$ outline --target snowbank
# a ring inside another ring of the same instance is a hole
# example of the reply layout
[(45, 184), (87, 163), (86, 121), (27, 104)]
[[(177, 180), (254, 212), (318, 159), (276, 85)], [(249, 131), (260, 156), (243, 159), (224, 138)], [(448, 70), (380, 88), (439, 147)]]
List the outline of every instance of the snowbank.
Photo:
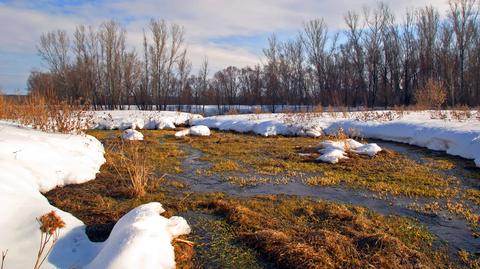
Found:
[(358, 154), (363, 155), (367, 155), (372, 157), (382, 150), (378, 145), (374, 143), (368, 144), (363, 144), (356, 141), (352, 139), (345, 139), (347, 140), (336, 141), (332, 141), (328, 140), (320, 143), (319, 148), (319, 153), (323, 154), (316, 160), (324, 162), (335, 164), (342, 159), (348, 159), (347, 154), (348, 151)]
[(217, 116), (191, 120), (193, 125), (204, 125), (210, 128), (240, 132), (251, 132), (265, 136), (281, 135), (292, 136), (319, 136), (323, 133), (328, 134), (334, 134), (341, 128), (350, 134), (362, 136), (366, 138), (372, 138), (398, 142), (424, 147), (434, 150), (445, 151), (449, 154), (475, 160), (476, 165), (480, 168), (480, 120), (473, 118), (462, 121), (454, 120), (431, 119), (430, 112), (410, 112), (397, 119), (389, 121), (374, 120), (366, 121), (355, 120), (362, 117), (360, 112), (350, 113), (349, 118), (333, 117), (327, 113), (319, 114), (261, 114)]
[(144, 138), (143, 134), (141, 132), (131, 129), (126, 129), (122, 134), (121, 138), (124, 140), (143, 140)]
[(35, 262), (40, 238), (40, 232), (36, 218), (52, 210), (58, 211), (59, 215), (66, 223), (66, 228), (61, 230), (63, 234), (83, 224), (70, 214), (57, 209), (49, 204), (47, 200), (41, 193), (66, 184), (82, 183), (94, 178), (100, 167), (105, 162), (103, 147), (99, 141), (89, 136), (52, 134), (36, 131), (0, 121), (0, 207), (2, 214), (0, 221), (0, 229), (2, 233), (0, 237), (0, 250), (8, 250), (5, 268), (32, 268)]
[(92, 262), (85, 267), (93, 269), (100, 268), (124, 269), (137, 268), (175, 268), (174, 251), (171, 241), (177, 236), (190, 233), (190, 228), (185, 220), (180, 217), (172, 217), (168, 219), (158, 214), (165, 211), (160, 204), (155, 202), (140, 206), (131, 211), (120, 219), (115, 226), (106, 242), (102, 244), (101, 250)]
[(159, 203), (153, 203), (141, 206), (124, 216), (115, 227), (109, 239), (103, 243), (91, 243), (85, 233), (85, 227), (82, 222), (70, 214), (52, 206), (41, 193), (62, 185), (86, 182), (94, 178), (100, 167), (105, 162), (103, 145), (92, 136), (80, 135), (70, 135), (46, 133), (0, 121), (0, 209), (2, 213), (0, 220), (0, 250), (8, 250), (4, 268), (32, 268), (35, 262), (40, 240), (40, 230), (36, 218), (53, 210), (65, 221), (66, 227), (60, 230), (60, 238), (48, 259), (42, 268), (125, 268), (174, 268), (175, 264), (171, 242), (173, 237), (190, 232), (184, 219), (177, 217), (167, 219), (159, 215), (163, 210)]
[(93, 111), (93, 129), (108, 130), (118, 129), (122, 130), (129, 129), (151, 129), (149, 130), (175, 129), (176, 125), (189, 125), (189, 121), (193, 119), (199, 119), (203, 117), (200, 115), (181, 112), (167, 111), (151, 111), (129, 110), (117, 110), (113, 111)]
[(202, 125), (198, 125), (196, 126), (192, 126), (191, 128), (180, 131), (175, 133), (175, 136), (179, 138), (187, 135), (198, 136), (210, 136), (211, 133), (209, 128), (206, 126)]

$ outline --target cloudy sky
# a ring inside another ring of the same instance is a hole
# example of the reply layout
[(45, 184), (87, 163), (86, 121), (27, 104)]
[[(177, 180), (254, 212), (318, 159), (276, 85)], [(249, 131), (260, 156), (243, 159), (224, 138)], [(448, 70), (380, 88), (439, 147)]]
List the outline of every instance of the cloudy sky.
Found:
[[(34, 69), (39, 71), (43, 68), (35, 48), (41, 33), (58, 29), (65, 29), (71, 33), (77, 24), (96, 25), (108, 19), (114, 19), (122, 23), (127, 30), (127, 41), (130, 46), (141, 44), (142, 30), (151, 18), (161, 18), (171, 22), (175, 22), (185, 27), (189, 55), (194, 67), (198, 67), (204, 57), (208, 57), (211, 69), (215, 70), (232, 65), (242, 66), (258, 62), (261, 58), (262, 50), (268, 37), (272, 32), (276, 32), (280, 38), (289, 38), (296, 35), (303, 22), (311, 19), (324, 17), (331, 31), (342, 30), (343, 15), (349, 10), (361, 12), (363, 6), (374, 6), (377, 0), (135, 0), (89, 0), (85, 1), (75, 0), (34, 0), (30, 1), (16, 0), (0, 0), (0, 88), (9, 93), (25, 89), (29, 72)], [(443, 14), (446, 9), (446, 0), (385, 0), (400, 19), (407, 8), (429, 5), (436, 6)]]

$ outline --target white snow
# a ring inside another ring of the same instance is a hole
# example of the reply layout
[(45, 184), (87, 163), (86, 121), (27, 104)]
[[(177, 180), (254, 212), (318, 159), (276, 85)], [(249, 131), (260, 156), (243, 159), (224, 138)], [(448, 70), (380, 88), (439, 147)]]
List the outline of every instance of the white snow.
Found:
[(123, 140), (143, 140), (144, 138), (143, 134), (140, 132), (132, 129), (128, 129), (123, 132), (121, 137), (122, 137)]
[[(474, 117), (461, 121), (453, 119), (432, 119), (430, 113), (425, 111), (409, 112), (393, 120), (383, 120), (379, 119), (362, 121), (357, 119), (362, 118), (362, 112), (349, 113), (348, 117), (342, 117), (339, 112), (336, 116), (326, 113), (292, 114), (252, 114), (217, 116), (191, 120), (193, 125), (204, 125), (214, 129), (235, 131), (244, 133), (251, 132), (264, 136), (284, 135), (289, 136), (309, 136), (318, 137), (323, 133), (329, 135), (334, 134), (341, 128), (351, 135), (405, 143), (440, 151), (444, 151), (448, 154), (455, 155), (474, 160), (476, 165), (480, 168), (480, 121)], [(388, 111), (381, 111), (377, 113), (391, 113)]]
[(339, 162), (339, 160), (344, 159), (348, 159), (347, 154), (348, 151), (358, 154), (363, 155), (373, 156), (382, 150), (378, 145), (374, 143), (368, 144), (363, 144), (352, 139), (344, 139), (346, 140), (333, 141), (329, 140), (319, 143), (319, 152), (321, 155), (317, 160), (324, 162), (330, 163), (334, 164)]
[(193, 126), (188, 129), (186, 129), (176, 132), (175, 135), (178, 138), (183, 137), (187, 135), (198, 136), (210, 136), (211, 133), (209, 128), (207, 126), (201, 125), (196, 125), (198, 126)]
[(36, 218), (53, 210), (58, 211), (59, 215), (66, 223), (66, 228), (61, 230), (63, 234), (83, 224), (70, 214), (57, 209), (49, 204), (47, 200), (41, 193), (66, 184), (82, 183), (94, 178), (100, 167), (105, 162), (103, 147), (99, 141), (89, 136), (53, 134), (37, 131), (0, 121), (0, 209), (2, 213), (0, 220), (0, 250), (8, 250), (5, 268), (32, 268), (35, 262), (40, 238), (40, 232)]
[(198, 126), (194, 126), (188, 129), (190, 130), (189, 134), (195, 136), (210, 136), (211, 133), (209, 128), (207, 126), (199, 125)]
[(93, 269), (100, 268), (108, 269), (152, 268), (175, 268), (174, 251), (171, 241), (177, 236), (190, 233), (190, 228), (187, 223), (183, 218), (174, 216), (168, 219), (158, 214), (165, 212), (160, 203), (154, 202), (137, 207), (121, 218), (116, 224), (106, 242), (103, 243), (101, 249), (95, 259), (85, 267)]
[(70, 214), (52, 206), (41, 193), (66, 184), (82, 183), (94, 179), (101, 165), (105, 162), (103, 145), (93, 137), (85, 135), (70, 135), (46, 133), (0, 121), (0, 185), (0, 209), (2, 213), (0, 220), (0, 251), (8, 250), (4, 268), (32, 268), (35, 262), (40, 240), (40, 230), (36, 218), (53, 210), (65, 221), (66, 227), (60, 230), (60, 238), (49, 257), (42, 268), (176, 268), (171, 240), (175, 237), (190, 231), (186, 221), (179, 217), (164, 218), (158, 214), (164, 211), (159, 203), (152, 203), (140, 206), (121, 218), (107, 241), (103, 243), (92, 243), (85, 234), (85, 227), (82, 222)]
[(201, 115), (181, 112), (169, 111), (152, 111), (130, 110), (117, 110), (113, 111), (93, 111), (92, 113), (93, 129), (108, 130), (121, 129), (119, 130), (132, 129), (151, 129), (149, 130), (175, 129), (176, 125), (189, 125), (190, 120), (203, 118)]

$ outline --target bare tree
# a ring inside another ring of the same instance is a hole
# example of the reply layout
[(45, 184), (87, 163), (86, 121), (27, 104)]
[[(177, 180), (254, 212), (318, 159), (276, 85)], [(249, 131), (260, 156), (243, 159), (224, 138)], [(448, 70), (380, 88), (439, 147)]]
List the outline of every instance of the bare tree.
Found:
[[(475, 24), (478, 15), (478, 11), (476, 8), (477, 0), (449, 0), (450, 12), (450, 18), (455, 38), (455, 43), (457, 54), (458, 89), (458, 93), (463, 97), (462, 101), (466, 102), (467, 95), (465, 93), (465, 64), (467, 56), (468, 47), (474, 35)], [(456, 95), (452, 90), (451, 95), (451, 105), (454, 106), (456, 102)]]

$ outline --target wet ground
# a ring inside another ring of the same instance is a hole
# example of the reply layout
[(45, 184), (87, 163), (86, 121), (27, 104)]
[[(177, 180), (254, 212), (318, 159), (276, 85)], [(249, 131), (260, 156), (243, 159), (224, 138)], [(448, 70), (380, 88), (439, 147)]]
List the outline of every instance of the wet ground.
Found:
[[(445, 210), (434, 212), (422, 212), (411, 207), (414, 205), (420, 206), (435, 202), (442, 201), (436, 198), (411, 198), (403, 196), (381, 195), (370, 191), (359, 189), (353, 189), (347, 186), (334, 186), (330, 187), (305, 185), (300, 179), (291, 178), (288, 182), (274, 183), (269, 182), (243, 186), (230, 183), (221, 175), (207, 175), (199, 174), (198, 171), (209, 169), (212, 164), (206, 161), (201, 160), (202, 152), (184, 144), (182, 150), (188, 153), (183, 160), (183, 173), (176, 175), (167, 175), (171, 178), (182, 181), (188, 184), (188, 191), (195, 192), (222, 192), (232, 196), (243, 197), (262, 195), (287, 195), (305, 197), (362, 206), (382, 214), (395, 215), (416, 219), (419, 223), (425, 226), (438, 237), (437, 243), (446, 243), (452, 254), (461, 249), (474, 253), (480, 253), (480, 238), (476, 237), (471, 224), (465, 218)], [(440, 159), (444, 158), (453, 159), (443, 153), (430, 151), (422, 148), (396, 143), (381, 141), (372, 141), (379, 144), (382, 148), (392, 150), (405, 155), (409, 158), (421, 163), (430, 158)], [(476, 169), (471, 161), (455, 157), (455, 168), (441, 172), (450, 175), (454, 175), (461, 180), (461, 188), (480, 188), (479, 179), (469, 177), (471, 169)], [(200, 216), (190, 213), (184, 215), (189, 222), (195, 223), (199, 221)], [(473, 212), (480, 212), (479, 207), (472, 203), (467, 203)]]

